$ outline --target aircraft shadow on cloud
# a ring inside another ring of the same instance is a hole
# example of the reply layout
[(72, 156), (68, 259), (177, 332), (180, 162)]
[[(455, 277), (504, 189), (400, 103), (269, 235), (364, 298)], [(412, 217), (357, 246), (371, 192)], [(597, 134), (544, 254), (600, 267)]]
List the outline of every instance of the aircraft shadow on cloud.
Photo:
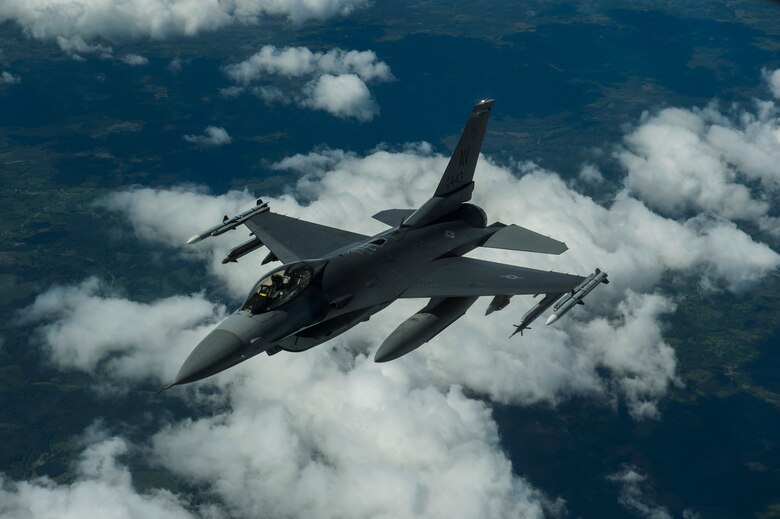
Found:
[(474, 107), (434, 195), (418, 209), (387, 209), (373, 217), (391, 227), (375, 236), (368, 236), (273, 213), (259, 198), (255, 207), (189, 239), (189, 245), (245, 225), (253, 238), (229, 251), (223, 263), (233, 262), (265, 245), (270, 251), (262, 263), (280, 261), (284, 264), (255, 283), (243, 305), (203, 339), (188, 356), (170, 387), (196, 381), (220, 372), (261, 353), (302, 352), (329, 340), (369, 318), (399, 298), (430, 298), (426, 305), (392, 332), (375, 353), (375, 362), (391, 361), (420, 347), (466, 313), (480, 296), (494, 296), (485, 315), (504, 309), (513, 295), (532, 294), (545, 296), (527, 312), (513, 334), (521, 332), (552, 305), (554, 309), (546, 324), (554, 323), (601, 283), (608, 283), (607, 274), (598, 270), (586, 277), (461, 257), (479, 247), (561, 255), (568, 248), (564, 243), (519, 226), (500, 223), (487, 224), (486, 212), (470, 202), (474, 186), (473, 177), (493, 101), (483, 100)]

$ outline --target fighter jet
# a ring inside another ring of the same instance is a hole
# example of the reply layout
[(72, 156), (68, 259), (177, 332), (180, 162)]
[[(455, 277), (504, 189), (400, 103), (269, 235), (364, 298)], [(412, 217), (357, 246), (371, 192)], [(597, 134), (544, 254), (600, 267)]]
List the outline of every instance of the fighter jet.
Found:
[(263, 277), (251, 288), (245, 302), (204, 338), (188, 356), (170, 387), (203, 379), (227, 369), (261, 353), (302, 352), (327, 341), (364, 322), (399, 298), (428, 298), (424, 307), (404, 322), (384, 340), (373, 358), (377, 363), (394, 360), (422, 346), (458, 319), (482, 296), (494, 296), (485, 314), (504, 309), (513, 295), (530, 294), (545, 295), (516, 326), (515, 333), (523, 331), (550, 306), (556, 305), (548, 325), (562, 317), (600, 283), (608, 283), (607, 274), (598, 270), (587, 277), (550, 271), (545, 271), (463, 257), (467, 253), (479, 247), (558, 255), (567, 250), (566, 244), (520, 226), (488, 221), (485, 211), (470, 202), (474, 186), (474, 172), (494, 100), (484, 100), (475, 105), (433, 196), (417, 209), (386, 209), (372, 216), (389, 227), (375, 236), (368, 236), (274, 213), (260, 198), (256, 206), (189, 239), (189, 245), (245, 225), (253, 238), (229, 251), (222, 263), (234, 262), (264, 245), (270, 251), (261, 264), (279, 260), (283, 264)]

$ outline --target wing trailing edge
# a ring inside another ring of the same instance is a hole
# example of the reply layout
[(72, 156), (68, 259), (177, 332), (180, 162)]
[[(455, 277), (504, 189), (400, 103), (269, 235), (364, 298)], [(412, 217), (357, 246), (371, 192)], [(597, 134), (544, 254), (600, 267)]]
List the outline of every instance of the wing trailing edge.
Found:
[(458, 257), (441, 259), (433, 263), (434, 269), (414, 282), (400, 297), (405, 298), (430, 297), (453, 297), (515, 295), (547, 293), (563, 293), (572, 290), (586, 278), (580, 276), (550, 271), (545, 271), (470, 258)]

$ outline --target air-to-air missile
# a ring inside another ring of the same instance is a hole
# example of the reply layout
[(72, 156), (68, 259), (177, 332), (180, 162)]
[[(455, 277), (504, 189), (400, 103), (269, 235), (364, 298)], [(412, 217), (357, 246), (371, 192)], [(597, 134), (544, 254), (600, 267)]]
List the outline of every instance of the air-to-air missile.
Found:
[(554, 313), (546, 320), (546, 326), (554, 323), (569, 311), (577, 304), (584, 304), (582, 300), (589, 293), (601, 283), (608, 284), (607, 273), (601, 271), (597, 268), (595, 272), (589, 276), (571, 291), (570, 295), (564, 298), (554, 305)]
[(217, 236), (234, 229), (247, 221), (252, 217), (256, 215), (269, 210), (268, 204), (257, 198), (256, 206), (229, 219), (226, 214), (222, 223), (215, 226), (207, 230), (200, 234), (190, 237), (186, 244), (194, 244), (207, 238)]
[(564, 294), (557, 291), (557, 293), (546, 294), (544, 298), (538, 303), (524, 314), (520, 324), (516, 325), (516, 330), (509, 336), (511, 337), (518, 333), (522, 334), (524, 330), (529, 328), (529, 325), (551, 306), (558, 299)]

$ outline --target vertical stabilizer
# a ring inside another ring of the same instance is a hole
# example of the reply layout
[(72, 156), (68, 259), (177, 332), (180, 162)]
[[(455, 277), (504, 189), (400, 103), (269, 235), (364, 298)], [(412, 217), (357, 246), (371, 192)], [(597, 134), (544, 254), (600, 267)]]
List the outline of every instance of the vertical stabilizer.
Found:
[(495, 103), (494, 99), (480, 101), (474, 108), (434, 195), (434, 197), (445, 197), (469, 184), (473, 181), (474, 170), (478, 159), (491, 108)]

